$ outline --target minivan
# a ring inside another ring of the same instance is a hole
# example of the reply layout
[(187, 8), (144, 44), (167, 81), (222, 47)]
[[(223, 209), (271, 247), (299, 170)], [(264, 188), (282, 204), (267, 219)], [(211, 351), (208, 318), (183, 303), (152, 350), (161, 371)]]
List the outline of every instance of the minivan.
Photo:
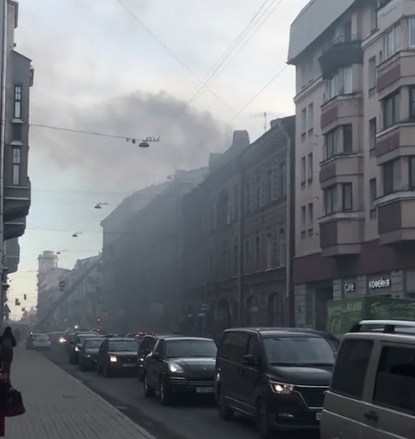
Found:
[(235, 412), (254, 418), (260, 438), (268, 438), (273, 430), (286, 431), (308, 429), (318, 430), (325, 393), (329, 387), (339, 343), (337, 339), (329, 334), (309, 329), (289, 328), (245, 328), (225, 330), (219, 342), (216, 364), (215, 389), (221, 419), (231, 419)]
[(333, 375), (332, 382), (325, 399), (320, 428), (321, 439), (393, 439), (415, 438), (415, 321), (387, 320), (366, 320), (361, 322), (343, 336)]

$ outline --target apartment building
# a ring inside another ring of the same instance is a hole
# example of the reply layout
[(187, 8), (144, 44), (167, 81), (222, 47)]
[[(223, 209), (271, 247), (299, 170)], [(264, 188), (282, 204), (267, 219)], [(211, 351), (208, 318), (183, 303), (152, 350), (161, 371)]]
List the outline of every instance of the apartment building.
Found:
[(295, 258), (293, 262), (296, 319), (297, 325), (324, 329), (326, 320), (326, 301), (364, 295), (390, 297), (415, 297), (415, 30), (415, 0), (312, 0), (303, 10), (292, 24), (288, 62), (296, 67), (296, 141), (295, 214), (296, 221)]

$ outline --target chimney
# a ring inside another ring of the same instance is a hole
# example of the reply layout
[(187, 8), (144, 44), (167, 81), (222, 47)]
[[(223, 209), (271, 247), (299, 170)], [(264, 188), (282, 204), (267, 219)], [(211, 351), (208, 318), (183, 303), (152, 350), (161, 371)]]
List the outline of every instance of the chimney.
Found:
[(231, 148), (235, 148), (242, 149), (250, 145), (249, 133), (245, 130), (235, 130), (233, 134), (233, 140)]

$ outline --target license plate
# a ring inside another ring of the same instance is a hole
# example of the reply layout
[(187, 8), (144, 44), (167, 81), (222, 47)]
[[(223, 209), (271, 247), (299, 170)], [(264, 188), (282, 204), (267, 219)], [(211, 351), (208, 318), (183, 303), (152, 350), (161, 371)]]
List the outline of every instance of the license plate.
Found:
[(133, 368), (131, 367), (136, 367), (136, 365), (134, 364), (123, 364), (123, 367), (128, 367)]
[(196, 388), (196, 393), (204, 393), (202, 394), (210, 393), (214, 393), (214, 388), (212, 387), (207, 387), (205, 388)]
[(321, 412), (320, 412), (316, 414), (316, 418), (318, 422), (319, 421), (321, 420)]

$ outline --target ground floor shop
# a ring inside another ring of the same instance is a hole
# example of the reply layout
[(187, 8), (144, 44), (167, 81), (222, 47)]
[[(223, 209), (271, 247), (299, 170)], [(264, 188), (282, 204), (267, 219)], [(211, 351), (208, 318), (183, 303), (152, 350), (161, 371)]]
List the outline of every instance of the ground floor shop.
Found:
[(359, 257), (346, 259), (339, 261), (323, 258), (319, 255), (314, 255), (294, 261), (294, 271), (295, 317), (296, 325), (300, 327), (308, 327), (325, 330), (327, 321), (327, 302), (334, 300), (339, 300), (362, 296), (407, 299), (415, 298), (415, 247), (398, 251), (392, 248), (385, 248), (374, 243), (363, 246), (362, 253)]

